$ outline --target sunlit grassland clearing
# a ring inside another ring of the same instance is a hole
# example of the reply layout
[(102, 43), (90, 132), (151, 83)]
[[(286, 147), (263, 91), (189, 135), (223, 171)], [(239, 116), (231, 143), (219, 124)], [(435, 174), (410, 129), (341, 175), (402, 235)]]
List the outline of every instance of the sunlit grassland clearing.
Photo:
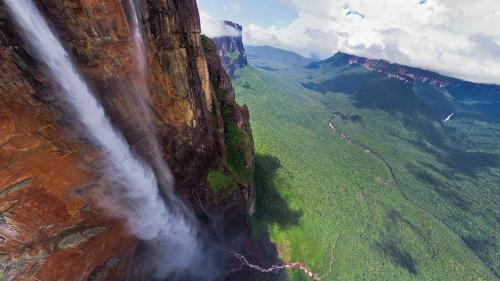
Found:
[[(471, 187), (462, 197), (474, 197), (473, 214), (468, 215), (442, 196), (447, 192), (438, 193), (424, 182), (427, 177), (418, 174), (429, 173), (431, 178), (448, 183), (448, 179), (436, 171), (447, 168), (431, 153), (425, 153), (416, 145), (411, 145), (412, 138), (418, 138), (418, 132), (406, 126), (399, 113), (391, 114), (373, 107), (360, 107), (350, 95), (336, 93), (323, 94), (301, 88), (294, 74), (294, 83), (286, 83), (286, 77), (268, 73), (264, 74), (249, 67), (239, 71), (234, 82), (239, 103), (249, 105), (256, 153), (257, 212), (254, 217), (255, 232), (269, 231), (271, 238), (277, 245), (281, 259), (288, 261), (301, 261), (326, 280), (495, 280), (494, 276), (484, 263), (465, 243), (458, 229), (469, 229), (471, 234), (498, 238), (498, 232), (492, 228), (496, 223), (490, 219), (499, 214), (492, 197), (496, 178), (491, 177), (481, 196), (474, 195)], [(339, 131), (349, 134), (353, 141), (369, 148), (376, 153), (367, 153), (362, 147), (348, 143), (329, 127), (333, 112), (361, 118), (338, 117), (333, 121)], [(299, 273), (290, 273), (285, 279), (308, 280)], [(469, 177), (456, 173), (456, 181), (467, 183)], [(493, 260), (498, 251), (494, 247), (491, 253)]]

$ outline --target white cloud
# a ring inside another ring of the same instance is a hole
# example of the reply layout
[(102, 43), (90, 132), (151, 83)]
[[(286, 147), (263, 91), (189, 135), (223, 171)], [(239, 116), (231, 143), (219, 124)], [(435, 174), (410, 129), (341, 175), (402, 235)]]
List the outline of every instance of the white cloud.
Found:
[(240, 31), (230, 26), (225, 25), (223, 21), (216, 19), (212, 17), (208, 14), (200, 10), (200, 17), (201, 21), (202, 33), (211, 38), (221, 37), (226, 36), (240, 36)]
[(269, 44), (293, 50), (305, 55), (317, 54), (323, 57), (331, 56), (334, 52), (339, 51), (372, 58), (379, 58), (402, 64), (433, 70), (448, 75), (471, 81), (500, 84), (500, 7), (497, 0), (430, 0), (426, 1), (415, 0), (282, 0), (299, 12), (297, 18), (286, 27), (265, 27), (254, 24), (248, 25), (244, 31), (245, 43), (250, 44)]

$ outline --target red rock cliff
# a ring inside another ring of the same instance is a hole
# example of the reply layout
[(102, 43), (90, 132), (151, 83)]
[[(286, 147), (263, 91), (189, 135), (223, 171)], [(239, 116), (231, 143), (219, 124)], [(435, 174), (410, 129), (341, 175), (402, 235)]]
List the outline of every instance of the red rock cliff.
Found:
[[(36, 0), (37, 4), (69, 50), (115, 125), (122, 131), (135, 152), (151, 162), (154, 156), (143, 124), (152, 122), (158, 135), (163, 158), (170, 166), (176, 179), (176, 191), (202, 217), (215, 221), (221, 235), (232, 233), (236, 226), (231, 227), (229, 222), (238, 222), (243, 228), (248, 227), (248, 215), (253, 210), (253, 152), (247, 110), (236, 105), (231, 85), (221, 67), (215, 51), (202, 45), (199, 17), (195, 0), (140, 0), (148, 64), (147, 74), (148, 106), (154, 115), (151, 121), (137, 109), (137, 98), (131, 89), (137, 86), (138, 77), (126, 1), (114, 0), (61, 0)], [(103, 175), (101, 157), (73, 123), (64, 104), (60, 103), (50, 78), (22, 41), (5, 8), (0, 8), (0, 280), (121, 280), (134, 269), (130, 268), (138, 241), (126, 232), (123, 221), (114, 218), (98, 207), (93, 198), (107, 189), (107, 183)], [(220, 183), (221, 176), (230, 180)]]

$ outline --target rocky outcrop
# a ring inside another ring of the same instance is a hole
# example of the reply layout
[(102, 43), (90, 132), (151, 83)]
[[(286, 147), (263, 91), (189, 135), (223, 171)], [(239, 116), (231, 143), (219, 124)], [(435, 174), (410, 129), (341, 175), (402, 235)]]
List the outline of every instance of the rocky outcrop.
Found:
[(242, 36), (242, 26), (238, 24), (228, 21), (224, 21), (224, 24), (229, 28), (233, 29), (237, 31), (238, 36), (225, 36), (213, 38), (219, 54), (219, 56), (225, 69), (230, 76), (233, 76), (236, 70), (245, 66), (249, 64), (248, 63), (243, 43)]
[[(206, 54), (202, 44), (198, 11), (195, 0), (145, 0), (140, 2), (148, 65), (145, 99), (153, 117), (148, 119), (138, 108), (137, 86), (141, 80), (135, 62), (131, 30), (125, 1), (115, 0), (101, 1), (37, 0), (37, 4), (73, 56), (81, 71), (104, 106), (114, 125), (120, 129), (135, 152), (155, 167), (154, 158), (159, 156), (168, 163), (176, 179), (176, 189), (183, 200), (193, 207), (203, 223), (214, 225), (214, 232), (221, 237), (235, 231), (236, 226), (230, 227), (228, 222), (238, 222), (248, 229), (248, 215), (253, 210), (253, 153), (248, 110), (236, 105), (230, 81), (221, 69), (220, 62), (210, 48)], [(138, 241), (125, 230), (124, 223), (97, 206), (95, 201), (109, 186), (101, 171), (103, 163), (98, 151), (84, 137), (63, 103), (57, 98), (56, 89), (40, 64), (31, 56), (29, 48), (22, 41), (5, 8), (0, 6), (0, 145), (0, 280), (122, 280), (136, 269), (132, 266)], [(153, 126), (160, 143), (161, 155), (155, 155), (144, 124)], [(221, 175), (230, 180), (225, 186), (220, 184)]]
[(222, 204), (224, 211), (223, 219), (231, 222), (222, 225), (231, 225), (234, 229), (225, 229), (231, 233), (237, 230), (249, 229), (249, 223), (241, 220), (241, 211), (251, 216), (255, 210), (255, 201), (253, 176), (254, 170), (254, 156), (252, 135), (249, 120), (250, 116), (247, 106), (239, 106), (235, 100), (235, 93), (229, 77), (220, 62), (214, 41), (202, 35), (202, 41), (208, 65), (213, 102), (213, 120), (217, 120), (216, 126), (217, 130), (217, 143), (223, 143), (225, 148), (222, 162), (209, 173), (209, 183), (216, 192), (216, 198), (207, 201), (216, 202), (222, 201), (227, 203)]

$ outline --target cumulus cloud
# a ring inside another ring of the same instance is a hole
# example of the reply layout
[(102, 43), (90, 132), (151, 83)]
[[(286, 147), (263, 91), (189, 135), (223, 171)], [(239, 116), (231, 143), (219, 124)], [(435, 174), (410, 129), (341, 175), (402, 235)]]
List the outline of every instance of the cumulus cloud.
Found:
[(228, 36), (240, 36), (240, 31), (233, 27), (224, 24), (222, 20), (215, 19), (208, 14), (200, 10), (200, 17), (201, 21), (202, 33), (211, 38), (221, 37)]
[(268, 44), (293, 50), (305, 55), (318, 54), (322, 57), (328, 57), (339, 51), (371, 58), (384, 59), (393, 62), (432, 70), (447, 75), (471, 81), (500, 84), (500, 10), (497, 0), (478, 0), (472, 1), (460, 0), (329, 0), (281, 0), (298, 11), (298, 17), (287, 26), (281, 27), (271, 26), (267, 28), (254, 23), (245, 28), (244, 37), (247, 44)]

